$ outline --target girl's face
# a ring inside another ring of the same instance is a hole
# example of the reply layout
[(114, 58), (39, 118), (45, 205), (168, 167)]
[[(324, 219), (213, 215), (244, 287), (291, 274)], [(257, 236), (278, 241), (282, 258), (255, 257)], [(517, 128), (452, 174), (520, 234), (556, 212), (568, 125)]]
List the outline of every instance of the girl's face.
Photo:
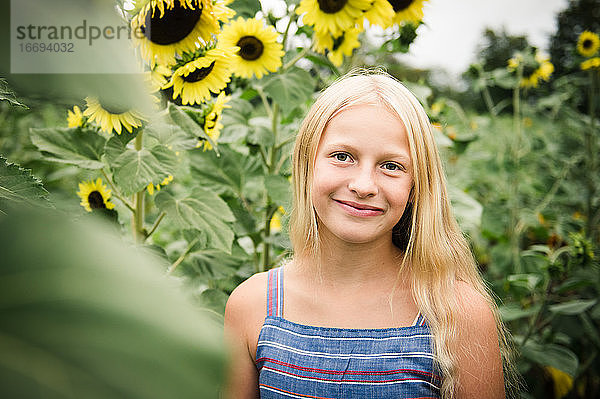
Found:
[(392, 229), (400, 219), (406, 206), (413, 181), (412, 176), (411, 160), (406, 130), (401, 120), (382, 106), (372, 105), (359, 105), (348, 108), (337, 115), (330, 121), (322, 135), (315, 157), (312, 199), (319, 221), (319, 230), (323, 237), (336, 237), (344, 242), (358, 244), (380, 242), (385, 239), (391, 243)]

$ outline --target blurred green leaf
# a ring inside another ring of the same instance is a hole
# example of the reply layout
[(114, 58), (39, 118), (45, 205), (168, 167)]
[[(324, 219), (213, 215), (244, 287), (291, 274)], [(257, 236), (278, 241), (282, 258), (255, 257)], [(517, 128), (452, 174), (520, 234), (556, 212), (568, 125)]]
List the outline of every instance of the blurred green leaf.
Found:
[(18, 204), (28, 204), (49, 206), (48, 192), (44, 188), (41, 181), (32, 175), (29, 170), (26, 170), (13, 163), (7, 163), (9, 162), (0, 155), (0, 214), (6, 213), (8, 206)]
[(251, 18), (255, 17), (256, 13), (261, 10), (261, 5), (259, 0), (235, 0), (229, 7), (234, 9), (236, 12), (236, 17)]
[(501, 317), (504, 322), (507, 322), (523, 318), (532, 316), (538, 312), (542, 305), (537, 305), (524, 309), (517, 304), (509, 304), (507, 305), (500, 305), (499, 309)]
[(105, 145), (107, 140), (92, 129), (72, 128), (32, 128), (30, 137), (32, 142), (44, 155), (46, 160), (77, 165), (83, 168), (92, 169), (100, 169), (104, 166), (101, 160)]
[(591, 308), (593, 306), (599, 301), (595, 300), (572, 300), (567, 302), (553, 305), (549, 306), (549, 310), (554, 313), (562, 314), (567, 315), (575, 315), (580, 314)]
[(145, 251), (128, 247), (103, 225), (91, 220), (77, 225), (67, 222), (64, 217), (33, 213), (29, 211), (0, 219), (0, 353), (0, 396), (4, 398), (32, 399), (42, 397), (56, 399), (86, 398), (91, 399), (109, 399), (218, 398), (224, 367), (221, 327), (205, 312), (193, 306), (174, 281), (164, 276), (165, 265)]
[[(207, 140), (212, 146), (215, 152), (219, 153), (216, 143), (205, 132), (203, 126), (199, 124), (197, 119), (202, 113), (202, 111), (189, 107), (185, 107), (185, 109), (172, 103), (169, 103), (168, 110), (171, 120), (183, 130), (187, 134), (189, 138), (202, 139)], [(196, 118), (189, 115), (196, 113)]]
[(155, 199), (155, 204), (160, 210), (165, 212), (167, 216), (178, 228), (185, 229), (194, 229), (199, 230), (206, 234), (208, 238), (208, 245), (214, 248), (230, 253), (234, 236), (233, 232), (226, 222), (234, 222), (234, 217), (231, 211), (225, 202), (212, 191), (199, 187), (195, 187), (188, 196), (175, 196), (167, 191), (163, 190), (156, 194)]
[(265, 177), (265, 186), (267, 190), (269, 196), (274, 203), (280, 205), (285, 209), (289, 210), (291, 206), (291, 198), (292, 188), (290, 183), (285, 177), (278, 175), (269, 175)]
[(521, 348), (521, 352), (524, 357), (542, 366), (550, 366), (560, 370), (574, 377), (576, 374), (579, 363), (577, 356), (570, 350), (559, 345), (551, 344), (542, 345), (529, 341)]
[(296, 107), (301, 105), (310, 99), (315, 88), (315, 80), (310, 73), (298, 67), (293, 67), (283, 73), (275, 74), (271, 74), (262, 79), (260, 84), (267, 95), (275, 101), (280, 107), (284, 115), (288, 114)]

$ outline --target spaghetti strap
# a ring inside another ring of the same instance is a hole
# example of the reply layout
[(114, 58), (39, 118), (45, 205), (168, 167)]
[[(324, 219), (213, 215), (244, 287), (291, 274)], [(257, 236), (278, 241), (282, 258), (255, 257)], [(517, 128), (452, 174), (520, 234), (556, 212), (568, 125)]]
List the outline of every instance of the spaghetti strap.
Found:
[(279, 268), (272, 269), (268, 271), (267, 286), (267, 316), (274, 317), (283, 317), (283, 267), (277, 267)]
[(421, 326), (425, 324), (425, 319), (421, 312), (419, 311), (412, 325), (410, 326)]

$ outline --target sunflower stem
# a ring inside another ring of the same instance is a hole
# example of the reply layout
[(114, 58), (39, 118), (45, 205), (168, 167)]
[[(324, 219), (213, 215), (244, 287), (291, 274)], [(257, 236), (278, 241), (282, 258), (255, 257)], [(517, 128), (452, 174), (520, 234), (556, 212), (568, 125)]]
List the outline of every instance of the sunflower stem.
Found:
[(586, 168), (588, 172), (586, 175), (586, 202), (585, 206), (586, 218), (585, 232), (589, 238), (593, 239), (593, 200), (595, 192), (594, 181), (592, 177), (596, 169), (595, 160), (595, 139), (595, 96), (597, 79), (596, 78), (596, 71), (592, 68), (589, 72), (590, 79), (589, 116), (590, 126), (585, 135), (586, 159)]
[(305, 47), (291, 60), (282, 67), (282, 72), (284, 72), (293, 66), (302, 58), (308, 53), (309, 49), (308, 47)]
[(513, 126), (515, 135), (512, 141), (512, 147), (510, 152), (512, 168), (508, 171), (510, 176), (510, 195), (509, 199), (510, 203), (509, 214), (510, 215), (508, 228), (512, 261), (515, 273), (521, 273), (521, 266), (519, 249), (520, 241), (520, 234), (517, 228), (519, 213), (519, 179), (517, 175), (519, 170), (520, 162), (520, 151), (522, 131), (522, 125), (520, 107), (520, 86), (523, 73), (523, 64), (519, 63), (517, 70), (517, 77), (513, 93)]
[(101, 171), (104, 177), (108, 183), (111, 188), (112, 192), (116, 198), (117, 197), (131, 212), (135, 212), (135, 209), (133, 205), (123, 196), (107, 174), (103, 167)]
[[(265, 213), (264, 239), (262, 271), (268, 270), (271, 262), (270, 257), (270, 246), (269, 239), (271, 231), (270, 230), (270, 225), (271, 219), (278, 208), (271, 203), (270, 197), (267, 191), (265, 195), (266, 206)], [(272, 109), (272, 120), (273, 144), (270, 150), (270, 161), (267, 166), (268, 166), (269, 175), (273, 174), (275, 170), (277, 162), (277, 157), (279, 153), (277, 144), (278, 138), (278, 127), (279, 105), (275, 102)]]
[(297, 20), (296, 7), (297, 9), (298, 5), (296, 5), (289, 15), (289, 20), (286, 27), (283, 35), (282, 46), (284, 50), (285, 52), (288, 38), (289, 30), (290, 28), (292, 23)]
[(157, 218), (155, 222), (149, 232), (146, 233), (145, 238), (146, 239), (152, 235), (154, 233), (158, 226), (166, 215), (166, 213), (165, 212), (161, 212), (161, 213)]
[(200, 237), (197, 237), (189, 243), (188, 247), (186, 249), (178, 258), (169, 268), (166, 274), (170, 274), (175, 271), (175, 270), (183, 261), (193, 248), (196, 243), (198, 242), (199, 238)]
[[(145, 240), (146, 236), (143, 228), (144, 216), (144, 200), (145, 188), (135, 194), (135, 210), (133, 216), (133, 232), (136, 243), (141, 243)], [(142, 148), (142, 144), (143, 130), (139, 130), (139, 131), (135, 139), (135, 149), (139, 152)]]
[(256, 88), (256, 89), (262, 101), (263, 105), (264, 106), (268, 116), (272, 121), (273, 119), (273, 113), (272, 109), (264, 92), (260, 86)]

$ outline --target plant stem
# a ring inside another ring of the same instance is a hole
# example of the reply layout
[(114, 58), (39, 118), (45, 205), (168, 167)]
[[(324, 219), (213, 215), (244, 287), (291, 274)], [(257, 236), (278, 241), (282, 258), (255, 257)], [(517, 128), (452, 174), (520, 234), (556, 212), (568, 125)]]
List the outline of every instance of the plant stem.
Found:
[(297, 15), (295, 11), (296, 11), (297, 5), (296, 5), (289, 15), (289, 20), (286, 26), (286, 28), (283, 35), (282, 46), (284, 51), (286, 51), (287, 41), (289, 36), (288, 36), (291, 25), (297, 18)]
[(293, 66), (293, 65), (307, 54), (309, 50), (309, 47), (305, 47), (291, 60), (282, 67), (282, 71), (285, 71)]
[[(135, 210), (133, 216), (133, 222), (132, 220), (134, 238), (137, 243), (141, 243), (145, 240), (146, 236), (143, 226), (144, 220), (144, 199), (145, 189), (142, 189), (141, 191), (135, 194)], [(137, 135), (135, 139), (135, 149), (139, 152), (142, 148), (142, 144), (143, 130), (140, 130)]]
[[(265, 213), (264, 239), (263, 246), (263, 261), (261, 267), (261, 271), (265, 271), (269, 269), (271, 261), (270, 258), (270, 245), (269, 241), (270, 233), (270, 222), (277, 208), (271, 204), (269, 193), (265, 192), (265, 204), (266, 202)], [(270, 161), (268, 165), (269, 176), (274, 173), (277, 163), (277, 158), (279, 153), (277, 144), (278, 138), (278, 127), (279, 105), (275, 102), (272, 109), (272, 120), (273, 144), (270, 150)]]
[(596, 83), (596, 71), (592, 69), (589, 71), (590, 77), (589, 117), (590, 122), (590, 126), (585, 135), (586, 159), (586, 168), (588, 172), (586, 174), (586, 201), (585, 206), (586, 220), (585, 231), (588, 237), (592, 239), (594, 234), (593, 229), (593, 199), (595, 191), (593, 176), (595, 172), (595, 140), (595, 105)]
[(521, 63), (517, 69), (517, 77), (515, 86), (513, 90), (513, 123), (514, 135), (510, 152), (512, 169), (509, 169), (510, 193), (509, 199), (510, 203), (509, 214), (510, 215), (508, 228), (513, 269), (514, 273), (521, 273), (520, 248), (520, 235), (517, 229), (519, 210), (519, 180), (518, 175), (520, 164), (520, 150), (522, 135), (522, 124), (520, 112), (520, 83), (523, 73), (523, 66)]
[(167, 272), (167, 274), (171, 274), (183, 261), (192, 249), (199, 239), (199, 237), (191, 241), (186, 249), (179, 257), (169, 268)]
[(114, 184), (107, 174), (103, 167), (101, 171), (108, 184), (110, 185), (112, 192), (130, 211), (135, 212), (134, 206), (122, 195), (118, 189)]
[(161, 213), (156, 220), (150, 231), (146, 234), (146, 239), (152, 235), (157, 228), (160, 223), (166, 215), (166, 213), (165, 212), (161, 212)]

